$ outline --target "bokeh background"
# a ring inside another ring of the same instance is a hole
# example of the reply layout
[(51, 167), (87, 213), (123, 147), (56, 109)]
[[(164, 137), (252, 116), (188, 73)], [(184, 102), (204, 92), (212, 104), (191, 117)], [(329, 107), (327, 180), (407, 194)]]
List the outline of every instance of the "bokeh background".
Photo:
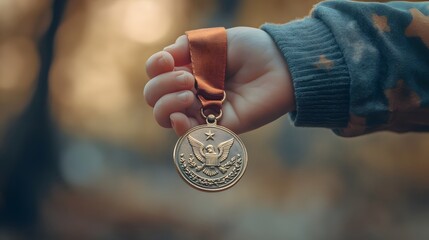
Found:
[(0, 239), (294, 239), (429, 239), (429, 134), (378, 133), (351, 139), (340, 138), (329, 130), (292, 127), (286, 117), (259, 129), (242, 135), (250, 156), (247, 172), (239, 183), (231, 189), (220, 193), (205, 193), (192, 189), (179, 178), (172, 160), (172, 150), (177, 138), (171, 130), (161, 128), (155, 123), (150, 109), (144, 102), (142, 91), (146, 82), (145, 61), (152, 54), (170, 44), (187, 29), (215, 26), (248, 26), (257, 27), (266, 22), (283, 23), (307, 15), (317, 0), (76, 0), (0, 0)]

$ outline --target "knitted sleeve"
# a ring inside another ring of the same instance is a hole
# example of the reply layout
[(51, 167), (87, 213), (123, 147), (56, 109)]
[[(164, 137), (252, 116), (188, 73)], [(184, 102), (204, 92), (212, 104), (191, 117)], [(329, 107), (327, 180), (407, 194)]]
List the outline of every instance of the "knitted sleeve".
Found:
[(328, 127), (341, 136), (356, 136), (376, 131), (387, 130), (398, 132), (413, 131), (429, 131), (429, 2), (413, 3), (409, 2), (369, 3), (346, 1), (327, 1), (316, 5), (309, 17), (282, 25), (266, 24), (262, 27), (273, 39), (284, 56), (293, 79), (297, 110), (290, 114), (295, 126)]

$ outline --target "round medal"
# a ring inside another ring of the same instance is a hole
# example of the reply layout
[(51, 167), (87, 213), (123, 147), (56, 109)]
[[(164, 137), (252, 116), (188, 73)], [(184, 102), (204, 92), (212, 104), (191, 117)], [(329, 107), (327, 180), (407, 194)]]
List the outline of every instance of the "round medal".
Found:
[(178, 171), (183, 179), (192, 186), (198, 189), (206, 191), (222, 191), (236, 184), (242, 176), (247, 166), (247, 152), (242, 142), (236, 134), (224, 127), (209, 123), (206, 125), (197, 126), (191, 129), (184, 135), (180, 138), (176, 144), (173, 155), (174, 161)]

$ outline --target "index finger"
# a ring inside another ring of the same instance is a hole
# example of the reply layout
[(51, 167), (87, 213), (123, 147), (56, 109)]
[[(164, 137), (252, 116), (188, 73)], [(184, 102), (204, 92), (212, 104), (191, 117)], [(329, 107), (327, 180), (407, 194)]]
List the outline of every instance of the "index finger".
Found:
[(174, 67), (174, 60), (170, 53), (163, 51), (153, 54), (147, 61), (146, 64), (146, 71), (149, 78), (153, 78), (158, 75), (164, 73), (168, 72), (173, 71)]

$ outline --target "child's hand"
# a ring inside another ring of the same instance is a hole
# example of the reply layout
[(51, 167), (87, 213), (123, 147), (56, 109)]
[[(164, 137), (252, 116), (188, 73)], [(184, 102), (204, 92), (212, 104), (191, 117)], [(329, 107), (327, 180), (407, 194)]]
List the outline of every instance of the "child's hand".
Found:
[[(281, 54), (268, 34), (260, 29), (239, 27), (227, 30), (228, 46), (226, 78), (225, 82), (226, 100), (223, 104), (223, 115), (219, 123), (237, 133), (242, 133), (259, 127), (272, 121), (290, 111), (294, 110), (294, 101), (293, 88), (287, 66)], [(146, 84), (144, 91), (145, 98), (149, 105), (154, 107), (154, 115), (157, 122), (164, 127), (173, 127), (177, 135), (182, 135), (193, 126), (206, 123), (200, 114), (201, 105), (195, 95), (194, 83), (196, 79), (192, 76), (187, 36), (182, 36), (177, 39), (176, 43), (155, 54), (149, 58), (146, 64), (147, 75), (152, 79)]]

